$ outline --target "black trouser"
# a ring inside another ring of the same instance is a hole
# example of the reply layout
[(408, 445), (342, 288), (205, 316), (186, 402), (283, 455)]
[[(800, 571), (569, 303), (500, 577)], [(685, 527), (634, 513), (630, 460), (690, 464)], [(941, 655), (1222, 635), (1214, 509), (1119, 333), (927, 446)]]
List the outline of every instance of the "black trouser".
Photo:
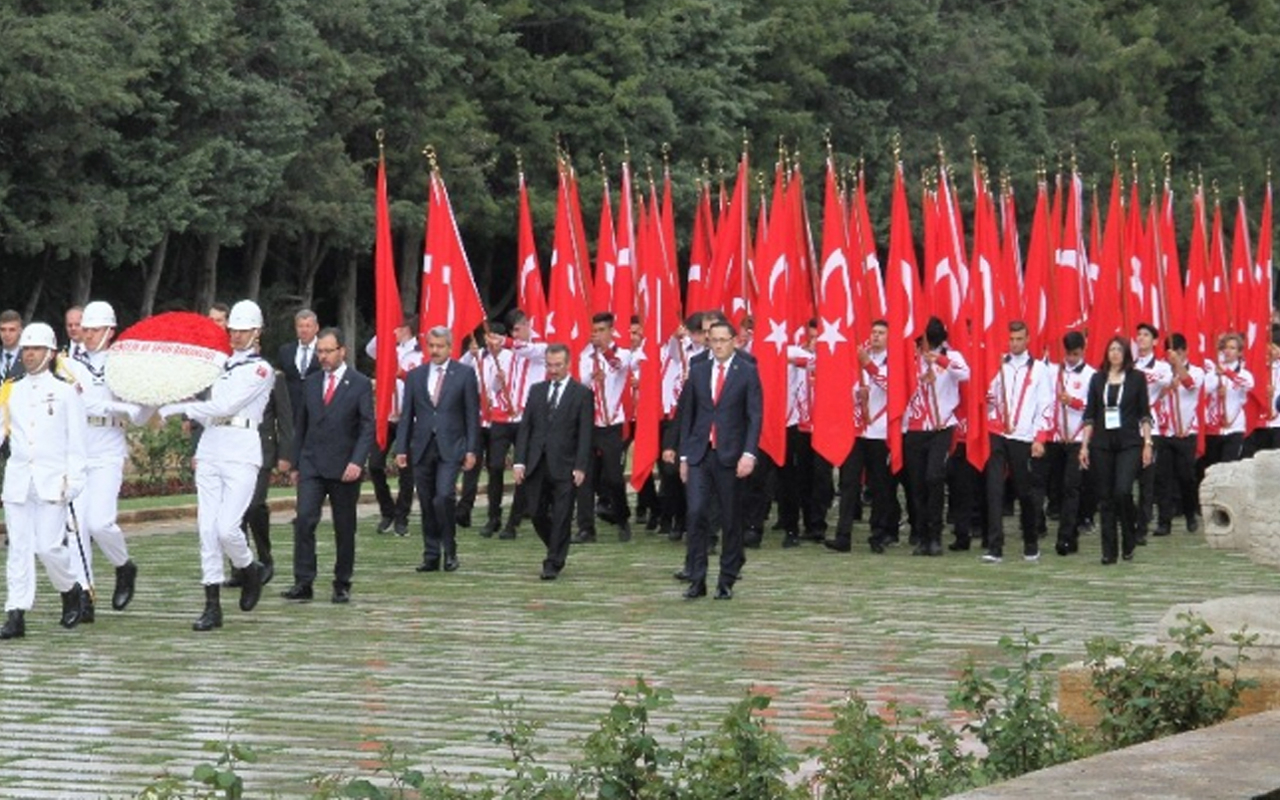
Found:
[(962, 546), (969, 544), (974, 533), (983, 536), (985, 503), (981, 499), (983, 495), (983, 474), (967, 460), (967, 446), (962, 440), (947, 463), (948, 511), (954, 522), (955, 541)]
[[(1139, 538), (1145, 537), (1156, 518), (1156, 486), (1157, 464), (1154, 460), (1149, 466), (1140, 467), (1138, 479), (1138, 505), (1137, 509), (1138, 517), (1137, 529)], [(1158, 457), (1153, 446), (1153, 456)]]
[(334, 587), (350, 588), (354, 568), (356, 519), (356, 510), (361, 488), (360, 480), (348, 482), (313, 475), (300, 477), (297, 489), (297, 513), (294, 532), (294, 563), (293, 567), (295, 583), (310, 586), (317, 576), (316, 541), (315, 531), (320, 521), (324, 499), (329, 498), (332, 511), (336, 546), (335, 550)]
[(1057, 535), (1057, 542), (1060, 547), (1064, 546), (1073, 551), (1078, 548), (1079, 526), (1083, 478), (1079, 460), (1081, 445), (1078, 441), (1068, 443), (1054, 443), (1047, 446), (1047, 450), (1054, 453), (1060, 461), (1060, 494), (1059, 525)]
[(687, 496), (688, 500), (688, 522), (686, 566), (691, 583), (705, 582), (707, 575), (710, 525), (706, 524), (706, 511), (713, 505), (719, 507), (723, 533), (720, 554), (719, 586), (732, 587), (738, 578), (745, 563), (742, 522), (743, 505), (741, 496), (746, 482), (736, 477), (736, 463), (728, 466), (721, 465), (714, 450), (709, 450), (700, 464), (688, 466)]
[(252, 498), (243, 518), (243, 527), (246, 527), (251, 535), (254, 550), (258, 560), (265, 564), (273, 563), (270, 535), (270, 510), (266, 499), (275, 462), (261, 466)]
[(753, 535), (764, 530), (771, 505), (776, 494), (779, 468), (771, 456), (764, 452), (760, 452), (752, 474), (745, 479), (742, 493), (743, 513), (742, 528), (753, 531)]
[[(527, 500), (528, 505), (519, 511), (527, 512), (532, 518), (533, 528), (548, 550), (543, 563), (544, 570), (559, 572), (565, 565), (570, 542), (570, 528), (576, 491), (571, 477), (560, 480), (551, 477), (544, 461), (526, 479), (517, 490), (521, 500)], [(517, 509), (513, 509), (513, 514), (518, 513)]]
[(461, 461), (446, 461), (441, 458), (437, 443), (433, 440), (427, 447), (421, 459), (414, 464), (414, 476), (421, 510), (424, 545), (423, 561), (427, 563), (437, 562), (442, 556), (447, 560), (455, 559), (457, 554), (456, 537), (456, 485), (461, 466)]
[(1195, 467), (1196, 458), (1197, 436), (1193, 434), (1185, 437), (1154, 436), (1158, 475), (1157, 479), (1158, 523), (1162, 529), (1170, 528), (1180, 501), (1182, 514), (1189, 520), (1198, 514), (1198, 486)]
[(863, 472), (871, 497), (870, 526), (870, 540), (882, 543), (895, 536), (901, 512), (894, 491), (894, 482), (890, 471), (888, 446), (885, 440), (859, 437), (840, 470), (840, 500), (836, 536), (837, 540), (846, 541), (851, 539), (854, 506), (861, 492)]
[(623, 470), (625, 447), (622, 437), (621, 424), (603, 427), (592, 427), (592, 449), (597, 469), (588, 469), (588, 478), (578, 490), (577, 520), (579, 529), (585, 531), (595, 531), (595, 497), (597, 490), (605, 498), (620, 524), (629, 520), (630, 512), (627, 501)]
[(1274, 427), (1260, 427), (1247, 437), (1244, 449), (1245, 457), (1251, 457), (1260, 451), (1280, 449), (1280, 428)]
[(1127, 447), (1113, 450), (1104, 442), (1090, 447), (1090, 470), (1093, 474), (1099, 504), (1103, 559), (1115, 560), (1117, 553), (1117, 523), (1119, 527), (1120, 543), (1124, 555), (1131, 554), (1137, 541), (1138, 529), (1138, 516), (1133, 500), (1133, 487), (1141, 468), (1142, 447)]
[[(519, 423), (495, 422), (489, 427), (485, 451), (485, 462), (487, 473), (488, 520), (492, 524), (501, 525), (502, 503), (505, 488), (504, 483), (507, 454), (514, 449), (516, 436), (519, 428)], [(507, 527), (514, 529), (523, 517), (525, 505), (523, 495), (523, 486), (517, 486), (515, 490)]]
[(779, 520), (787, 533), (799, 532), (802, 516), (805, 533), (816, 537), (826, 531), (826, 512), (832, 500), (831, 466), (812, 449), (812, 433), (800, 430), (798, 425), (787, 428), (787, 462), (779, 472), (777, 497)]
[(998, 434), (990, 434), (990, 454), (986, 467), (987, 529), (987, 549), (992, 555), (1002, 556), (1004, 543), (1003, 514), (1006, 471), (1012, 482), (1020, 507), (1020, 527), (1023, 540), (1023, 555), (1038, 555), (1038, 527), (1040, 510), (1043, 504), (1043, 460), (1031, 458), (1032, 443), (1008, 438)]
[(951, 426), (940, 430), (928, 431), (909, 431), (904, 434), (904, 467), (910, 488), (909, 499), (914, 509), (912, 517), (912, 535), (919, 545), (940, 544), (942, 530), (948, 458), (953, 432)]
[(458, 519), (469, 518), (474, 508), (478, 494), (479, 477), (482, 471), (486, 469), (490, 438), (490, 427), (481, 426), (479, 430), (479, 446), (475, 462), (472, 469), (461, 472), (461, 484), (456, 502), (455, 513)]
[(397, 422), (387, 422), (387, 445), (385, 449), (372, 448), (368, 460), (368, 469), (370, 478), (379, 507), (381, 516), (402, 524), (406, 523), (411, 510), (414, 492), (414, 484), (411, 464), (398, 471), (398, 492), (393, 500), (388, 481), (387, 465), (388, 457), (396, 438)]
[(1244, 434), (1238, 432), (1227, 434), (1206, 436), (1205, 453), (1198, 463), (1198, 481), (1202, 481), (1204, 474), (1208, 467), (1220, 463), (1227, 463), (1242, 460), (1243, 454)]
[[(679, 463), (678, 458), (673, 464), (660, 459), (658, 464), (661, 481), (659, 493), (661, 513), (662, 517), (678, 529), (682, 529), (686, 513), (685, 488), (679, 477)], [(676, 424), (674, 420), (662, 420), (660, 424), (661, 441), (667, 441), (669, 426)]]

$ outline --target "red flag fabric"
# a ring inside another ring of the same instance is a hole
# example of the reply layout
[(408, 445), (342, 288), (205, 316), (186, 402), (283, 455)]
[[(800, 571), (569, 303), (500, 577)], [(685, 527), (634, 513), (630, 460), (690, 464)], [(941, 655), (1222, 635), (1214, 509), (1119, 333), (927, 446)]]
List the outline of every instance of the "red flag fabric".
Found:
[(812, 405), (813, 449), (831, 464), (842, 465), (852, 449), (855, 439), (853, 387), (858, 363), (852, 339), (852, 327), (854, 314), (852, 284), (848, 259), (848, 239), (845, 227), (847, 218), (837, 189), (835, 164), (828, 158), (824, 200), (822, 263), (819, 280), (819, 333), (815, 345), (814, 396), (823, 400)]
[(1162, 319), (1161, 327), (1165, 335), (1177, 332), (1190, 336), (1184, 321), (1184, 292), (1181, 277), (1181, 269), (1177, 246), (1176, 227), (1173, 202), (1173, 194), (1170, 182), (1166, 177), (1162, 198), (1156, 252)]
[(597, 300), (595, 296), (591, 273), (588, 267), (590, 260), (586, 234), (579, 196), (579, 189), (576, 171), (571, 164), (567, 164), (569, 219), (572, 236), (572, 242), (576, 253), (575, 258), (577, 264), (581, 265), (581, 278), (586, 307), (586, 314), (588, 321), (594, 312), (607, 308), (608, 298)]
[(1152, 321), (1147, 318), (1143, 280), (1146, 271), (1144, 263), (1146, 256), (1146, 233), (1143, 226), (1141, 202), (1136, 178), (1131, 184), (1125, 227), (1121, 246), (1123, 270), (1123, 278), (1121, 284), (1122, 319), (1120, 331), (1127, 336), (1133, 336), (1139, 323)]
[[(1208, 292), (1208, 329), (1210, 337), (1216, 337), (1232, 329), (1233, 315), (1230, 304), (1229, 289), (1228, 259), (1225, 250), (1225, 240), (1221, 208), (1220, 204), (1215, 202), (1211, 233), (1208, 270), (1206, 279)], [(1217, 359), (1217, 339), (1211, 339), (1207, 343), (1206, 358)]]
[(1053, 335), (1058, 336), (1068, 331), (1081, 329), (1085, 322), (1085, 313), (1087, 308), (1089, 264), (1085, 241), (1083, 186), (1079, 174), (1073, 170), (1068, 185), (1062, 231), (1055, 254), (1055, 266), (1052, 295), (1054, 299), (1055, 312), (1059, 325)]
[(1121, 201), (1121, 178), (1117, 167), (1114, 172), (1101, 253), (1099, 259), (1099, 274), (1095, 289), (1095, 297), (1089, 316), (1089, 333), (1086, 346), (1086, 361), (1091, 364), (1101, 364), (1109, 340), (1116, 335), (1122, 333), (1124, 324), (1123, 311), (1122, 282), (1126, 284), (1127, 271), (1124, 267), (1123, 254), (1123, 230), (1125, 223), (1124, 209)]
[(887, 307), (884, 283), (876, 248), (874, 232), (869, 213), (866, 196), (864, 177), (860, 172), (851, 209), (850, 240), (855, 298), (855, 342), (859, 347), (869, 342), (872, 321), (887, 318)]
[(674, 316), (680, 319), (681, 315), (677, 260), (677, 241), (676, 237), (674, 204), (669, 163), (664, 165), (664, 183), (662, 203), (661, 224), (662, 243), (664, 247), (666, 269), (667, 293), (668, 304), (674, 306)]
[(790, 262), (789, 313), (792, 343), (803, 344), (807, 338), (808, 323), (816, 314), (814, 287), (815, 254), (811, 227), (805, 200), (802, 174), (798, 162), (793, 168), (787, 188), (787, 212), (792, 214), (793, 238), (793, 258)]
[(622, 348), (631, 348), (630, 323), (637, 309), (634, 265), (636, 242), (630, 168), (629, 162), (624, 161), (622, 165), (619, 210), (616, 233), (616, 272), (611, 310), (615, 316), (615, 337)]
[(517, 305), (528, 317), (531, 330), (536, 338), (542, 339), (546, 332), (547, 302), (535, 242), (529, 201), (524, 174), (520, 171), (519, 178), (518, 248), (518, 266)]
[(397, 373), (399, 367), (395, 329), (402, 324), (404, 316), (398, 289), (389, 215), (384, 154), (380, 145), (375, 198), (375, 233), (374, 256), (375, 278), (375, 331), (377, 339), (375, 371), (376, 385), (375, 408), (375, 426), (377, 443), (380, 449), (386, 450), (388, 433), (387, 421), (392, 411), (396, 392)]
[[(616, 313), (616, 303), (618, 299), (616, 290), (617, 276), (617, 247), (615, 243), (615, 228), (608, 182), (605, 177), (603, 185), (597, 243), (595, 268), (592, 278), (592, 286), (596, 303), (593, 312), (606, 311)], [(628, 323), (619, 318), (615, 327), (615, 339), (618, 335), (617, 327), (624, 326)]]
[(1000, 196), (1000, 216), (1003, 235), (1001, 249), (1001, 263), (1000, 274), (1002, 282), (1002, 293), (1006, 303), (1010, 304), (1010, 317), (1016, 317), (1027, 321), (1024, 304), (1022, 256), (1016, 221), (1016, 208), (1014, 194), (1011, 186), (1006, 185)]
[(651, 196), (650, 213), (641, 215), (642, 223), (637, 242), (637, 265), (639, 281), (647, 303), (642, 319), (644, 335), (639, 366), (639, 387), (636, 408), (636, 420), (632, 459), (631, 483), (636, 492), (641, 489), (658, 460), (660, 448), (660, 422), (662, 415), (662, 370), (661, 348), (674, 330), (664, 332), (661, 324), (666, 306), (671, 305), (670, 284), (667, 278), (667, 250), (663, 243), (661, 232), (663, 221), (658, 213), (656, 196)]
[(1029, 350), (1037, 359), (1048, 354), (1054, 362), (1061, 363), (1062, 351), (1061, 341), (1063, 332), (1056, 315), (1057, 308), (1054, 301), (1053, 262), (1050, 228), (1050, 212), (1047, 183), (1040, 179), (1027, 254), (1023, 311), (1029, 334)]
[(890, 243), (885, 286), (888, 307), (889, 337), (887, 359), (888, 379), (887, 424), (891, 469), (895, 473), (903, 467), (903, 420), (909, 399), (915, 390), (915, 338), (923, 334), (918, 299), (920, 295), (919, 281), (902, 165), (900, 161), (896, 166), (891, 211)]
[(738, 326), (746, 313), (746, 268), (748, 260), (748, 247), (749, 227), (747, 214), (749, 201), (748, 188), (750, 180), (747, 155), (743, 153), (732, 197), (725, 213), (725, 218), (719, 226), (712, 255), (709, 286), (704, 310), (722, 309)]
[(975, 197), (973, 234), (972, 277), (969, 283), (968, 311), (972, 329), (972, 354), (969, 359), (971, 374), (965, 395), (966, 437), (966, 459), (978, 470), (984, 469), (990, 453), (987, 394), (992, 381), (999, 370), (1004, 349), (1008, 321), (998, 273), (1001, 254), (993, 204), (976, 165), (974, 175)]
[(421, 297), (420, 324), (424, 333), (437, 326), (449, 327), (453, 335), (453, 358), (462, 353), (463, 341), (485, 320), (485, 313), (458, 229), (445, 184), (438, 171), (433, 169), (430, 178), (430, 193), (423, 265), (423, 288)]
[(1238, 197), (1231, 258), (1231, 285), (1229, 291), (1232, 329), (1243, 334), (1247, 334), (1251, 309), (1252, 279), (1254, 267), (1244, 197)]
[(708, 305), (713, 222), (710, 199), (710, 185), (703, 182), (693, 224), (690, 246), (690, 258), (687, 276), (687, 292), (685, 305), (691, 313), (708, 310), (712, 307)]
[[(579, 259), (571, 220), (569, 177), (566, 168), (560, 170), (557, 210), (553, 241), (546, 337), (549, 342), (566, 344), (575, 355), (585, 348), (590, 336), (590, 307), (586, 297), (583, 275), (587, 270)], [(569, 361), (576, 374), (578, 360), (575, 356)]]
[(1205, 359), (1215, 352), (1209, 337), (1212, 335), (1209, 308), (1208, 250), (1203, 187), (1198, 187), (1192, 198), (1192, 232), (1187, 261), (1188, 265), (1184, 298), (1184, 334), (1188, 341), (1188, 358), (1197, 365), (1203, 365)]
[(787, 211), (780, 164), (776, 172), (775, 192), (770, 209), (767, 236), (756, 252), (755, 340), (753, 350), (762, 387), (763, 417), (759, 444), (762, 451), (770, 456), (776, 464), (784, 464), (786, 459), (787, 381), (787, 350), (790, 343), (788, 311), (790, 274), (792, 266), (794, 236), (792, 231), (793, 215)]
[(1271, 402), (1274, 396), (1273, 375), (1269, 357), (1271, 312), (1272, 221), (1271, 188), (1268, 182), (1260, 223), (1258, 247), (1252, 267), (1247, 321), (1244, 327), (1247, 346), (1246, 360), (1255, 377), (1255, 386), (1250, 392), (1248, 408), (1248, 427), (1250, 431), (1266, 425), (1276, 411)]

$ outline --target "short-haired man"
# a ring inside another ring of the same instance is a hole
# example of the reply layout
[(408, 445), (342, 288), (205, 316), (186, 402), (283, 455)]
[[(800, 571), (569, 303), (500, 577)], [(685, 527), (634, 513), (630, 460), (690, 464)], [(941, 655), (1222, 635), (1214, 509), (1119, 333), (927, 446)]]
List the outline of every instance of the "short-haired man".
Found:
[(71, 358), (76, 358), (83, 349), (82, 343), (83, 335), (82, 330), (83, 306), (74, 305), (67, 309), (64, 315), (64, 328), (67, 338), (66, 354)]
[(10, 309), (0, 312), (0, 380), (19, 377), (23, 374), (23, 363), (21, 358), (19, 342), (23, 328), (22, 316), (17, 311)]
[(282, 346), (279, 351), (277, 364), (283, 374), (288, 391), (291, 407), (297, 409), (301, 402), (302, 381), (305, 377), (320, 371), (321, 367), (315, 352), (317, 336), (320, 329), (318, 317), (314, 311), (308, 308), (303, 308), (294, 313), (294, 327), (296, 338)]
[(1206, 364), (1205, 390), (1207, 399), (1205, 412), (1207, 432), (1204, 460), (1205, 465), (1237, 461), (1242, 458), (1248, 393), (1254, 386), (1254, 376), (1242, 361), (1243, 337), (1232, 331), (1222, 336), (1219, 343), (1218, 361)]
[(1051, 439), (1046, 445), (1046, 457), (1051, 465), (1061, 464), (1061, 502), (1055, 551), (1063, 557), (1078, 552), (1079, 525), (1083, 483), (1079, 457), (1083, 435), (1083, 415), (1087, 400), (1088, 389), (1095, 370), (1084, 361), (1085, 338), (1081, 332), (1071, 331), (1063, 336), (1064, 358), (1062, 364), (1049, 364), (1049, 378), (1054, 398), (1049, 408)]
[(474, 371), (451, 359), (452, 333), (448, 327), (436, 326), (427, 333), (428, 362), (406, 375), (404, 405), (396, 439), (397, 465), (402, 468), (412, 464), (422, 515), (424, 546), (423, 559), (416, 569), (420, 572), (455, 571), (459, 566), (456, 541), (456, 483), (460, 472), (474, 467), (479, 446), (479, 411), (478, 388)]
[(531, 387), (516, 438), (513, 473), (517, 486), (523, 488), (522, 498), (527, 502), (535, 530), (547, 549), (540, 577), (544, 580), (555, 580), (565, 566), (570, 540), (570, 529), (575, 488), (584, 483), (589, 463), (593, 413), (592, 392), (569, 375), (569, 349), (561, 343), (547, 346), (545, 353), (546, 379)]
[(1161, 403), (1151, 407), (1155, 423), (1154, 443), (1156, 450), (1158, 522), (1156, 530), (1157, 536), (1170, 531), (1175, 510), (1175, 486), (1189, 533), (1195, 533), (1199, 527), (1198, 485), (1196, 470), (1200, 401), (1206, 378), (1205, 370), (1187, 360), (1187, 339), (1180, 333), (1172, 333), (1166, 343), (1166, 359), (1172, 371), (1172, 384)]
[(1030, 562), (1039, 561), (1038, 529), (1044, 490), (1044, 447), (1049, 435), (1049, 408), (1053, 401), (1048, 366), (1032, 358), (1028, 350), (1028, 330), (1024, 321), (1016, 320), (1009, 323), (1009, 349), (987, 391), (990, 453), (985, 469), (987, 509), (987, 549), (982, 558), (983, 563), (1000, 563), (1004, 554), (1003, 509), (1006, 470), (1011, 477), (1019, 504), (1024, 559)]
[(630, 515), (623, 473), (625, 450), (622, 429), (625, 416), (623, 398), (629, 383), (633, 358), (632, 351), (619, 348), (614, 341), (614, 316), (606, 311), (593, 315), (591, 341), (580, 355), (578, 373), (594, 393), (594, 423), (592, 439), (592, 449), (599, 467), (588, 471), (588, 478), (579, 489), (577, 516), (580, 530), (574, 540), (580, 543), (596, 541), (594, 499), (598, 488), (618, 522), (620, 541), (627, 541), (631, 538)]
[[(411, 511), (414, 492), (412, 466), (407, 466), (398, 470), (398, 490), (393, 499), (387, 476), (386, 461), (396, 439), (404, 402), (404, 380), (409, 372), (423, 363), (422, 347), (416, 332), (418, 324), (417, 316), (409, 315), (393, 331), (396, 341), (397, 372), (391, 410), (386, 422), (387, 428), (386, 448), (378, 448), (376, 442), (369, 455), (368, 469), (381, 517), (377, 531), (385, 535), (393, 530), (397, 536), (408, 535), (408, 516)], [(377, 335), (366, 343), (365, 351), (368, 356), (377, 361)]]

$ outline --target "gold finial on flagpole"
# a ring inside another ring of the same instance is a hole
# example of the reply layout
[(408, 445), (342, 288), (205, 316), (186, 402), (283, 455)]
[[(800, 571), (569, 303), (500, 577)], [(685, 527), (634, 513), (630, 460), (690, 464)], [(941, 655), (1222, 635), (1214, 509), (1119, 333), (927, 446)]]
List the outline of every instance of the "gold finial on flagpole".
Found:
[(429, 162), (431, 172), (436, 173), (439, 171), (437, 157), (437, 153), (433, 145), (429, 143), (423, 147), (423, 154)]

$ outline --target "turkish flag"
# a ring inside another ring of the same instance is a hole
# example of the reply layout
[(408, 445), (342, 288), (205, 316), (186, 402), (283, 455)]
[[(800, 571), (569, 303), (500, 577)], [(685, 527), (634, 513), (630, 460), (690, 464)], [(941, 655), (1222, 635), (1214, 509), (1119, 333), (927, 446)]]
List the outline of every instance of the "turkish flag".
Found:
[(782, 172), (780, 164), (775, 174), (775, 190), (770, 209), (767, 235), (758, 250), (756, 263), (755, 334), (753, 350), (762, 387), (763, 415), (759, 447), (778, 464), (785, 464), (788, 378), (787, 350), (790, 343), (789, 286), (794, 254), (793, 215), (787, 212), (785, 191), (782, 185)]
[(1254, 263), (1251, 252), (1251, 246), (1244, 198), (1241, 195), (1238, 199), (1234, 230), (1231, 260), (1231, 283), (1228, 295), (1231, 312), (1230, 329), (1247, 335), (1250, 318)]
[(1170, 181), (1166, 178), (1163, 193), (1154, 251), (1157, 268), (1157, 276), (1162, 322), (1161, 326), (1166, 335), (1177, 332), (1189, 335), (1190, 331), (1186, 330), (1184, 319), (1184, 305), (1185, 297), (1181, 277), (1181, 270), (1177, 247), (1176, 229), (1173, 205), (1173, 194)]
[(1053, 295), (1055, 287), (1052, 280), (1053, 266), (1049, 218), (1050, 214), (1047, 185), (1043, 179), (1038, 182), (1037, 199), (1027, 253), (1023, 313), (1029, 332), (1029, 350), (1037, 359), (1049, 352), (1052, 361), (1061, 363), (1062, 355), (1061, 336), (1063, 332), (1055, 315), (1056, 307)]
[(690, 259), (687, 276), (687, 291), (685, 304), (691, 313), (708, 310), (713, 307), (708, 304), (710, 278), (709, 273), (712, 246), (713, 222), (710, 200), (710, 185), (704, 182), (701, 188), (700, 197), (696, 209), (690, 245)]
[(903, 467), (903, 420), (909, 399), (915, 390), (915, 339), (923, 334), (919, 304), (920, 286), (901, 162), (896, 167), (891, 210), (890, 244), (885, 282), (888, 307), (889, 336), (887, 357), (888, 379), (887, 419), (888, 441), (892, 471), (897, 472)]
[(973, 355), (970, 359), (971, 377), (965, 394), (966, 438), (966, 458), (978, 471), (984, 468), (990, 452), (987, 392), (1000, 367), (1007, 327), (1006, 304), (999, 275), (1000, 247), (993, 204), (975, 164), (974, 176), (975, 200), (973, 235), (972, 278), (969, 284), (967, 311), (972, 330)]
[(814, 396), (822, 401), (812, 404), (813, 449), (831, 464), (841, 465), (850, 453), (855, 439), (853, 388), (860, 370), (851, 338), (854, 313), (852, 284), (848, 259), (848, 238), (845, 226), (847, 217), (837, 189), (835, 164), (828, 157), (824, 201), (822, 259), (819, 277), (819, 333), (815, 345)]
[(444, 181), (436, 169), (430, 175), (430, 191), (423, 264), (423, 288), (421, 297), (420, 326), (424, 333), (437, 326), (449, 327), (453, 335), (453, 358), (461, 354), (464, 339), (485, 321), (485, 313), (463, 245)]
[(636, 492), (642, 488), (658, 459), (660, 448), (660, 424), (662, 416), (662, 365), (661, 348), (675, 330), (664, 330), (661, 320), (669, 314), (664, 311), (674, 300), (667, 277), (669, 253), (663, 242), (662, 228), (664, 224), (658, 211), (656, 194), (652, 188), (649, 214), (641, 214), (642, 223), (637, 244), (637, 264), (639, 281), (646, 301), (642, 322), (644, 334), (639, 365), (639, 385), (636, 406), (635, 438), (632, 459), (631, 483)]
[(629, 161), (622, 164), (620, 201), (615, 240), (616, 252), (616, 268), (611, 309), (615, 317), (615, 339), (622, 348), (631, 348), (630, 324), (636, 309), (636, 284), (634, 268), (635, 248), (635, 226), (633, 220), (632, 187)]
[(403, 312), (397, 282), (389, 217), (384, 154), (380, 144), (375, 199), (375, 234), (374, 255), (375, 277), (375, 331), (377, 339), (375, 371), (376, 385), (375, 409), (376, 437), (379, 448), (385, 450), (387, 446), (388, 427), (386, 423), (392, 411), (396, 390), (397, 373), (399, 368), (395, 330), (403, 321)]
[(746, 153), (741, 158), (736, 184), (723, 221), (718, 230), (712, 255), (709, 286), (704, 310), (723, 309), (736, 325), (740, 324), (747, 311), (747, 265), (749, 260), (748, 187), (750, 180)]
[(573, 355), (569, 361), (576, 375), (578, 361), (577, 356), (585, 347), (590, 335), (590, 307), (583, 278), (586, 268), (579, 258), (571, 220), (569, 178), (567, 169), (562, 166), (560, 171), (557, 210), (554, 232), (550, 278), (549, 311), (546, 323), (546, 337), (549, 342), (566, 344)]
[(1192, 234), (1187, 260), (1188, 267), (1184, 292), (1184, 334), (1188, 341), (1188, 358), (1192, 363), (1203, 365), (1205, 358), (1215, 351), (1210, 338), (1212, 331), (1208, 301), (1208, 251), (1203, 187), (1198, 187), (1192, 197)]
[[(1208, 270), (1206, 275), (1208, 310), (1208, 329), (1210, 337), (1216, 337), (1231, 329), (1233, 315), (1230, 307), (1228, 261), (1225, 250), (1225, 241), (1221, 208), (1219, 203), (1215, 202), (1211, 233)], [(1206, 342), (1205, 359), (1217, 359), (1217, 341), (1211, 338)]]
[(1123, 246), (1124, 210), (1121, 201), (1121, 179), (1117, 168), (1113, 173), (1113, 179), (1101, 252), (1099, 258), (1099, 274), (1095, 289), (1095, 297), (1089, 316), (1089, 334), (1086, 346), (1086, 360), (1093, 365), (1101, 363), (1105, 354), (1108, 341), (1114, 336), (1122, 333), (1124, 326), (1123, 310), (1125, 302), (1122, 292), (1127, 292), (1124, 285), (1127, 274), (1125, 267)]
[(546, 331), (547, 303), (535, 242), (528, 195), (523, 171), (519, 177), (518, 247), (518, 265), (517, 306), (527, 315), (531, 330), (536, 338), (542, 339)]

